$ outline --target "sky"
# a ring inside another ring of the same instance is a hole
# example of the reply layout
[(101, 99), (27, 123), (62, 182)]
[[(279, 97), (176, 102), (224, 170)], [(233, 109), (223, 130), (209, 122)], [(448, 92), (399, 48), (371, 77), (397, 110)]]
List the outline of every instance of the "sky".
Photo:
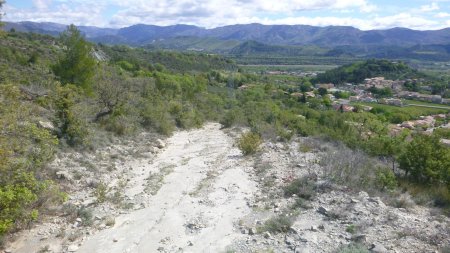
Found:
[(364, 30), (403, 27), (420, 30), (432, 30), (450, 27), (450, 0), (283, 0), (126, 0), (72, 0), (6, 0), (6, 4), (3, 9), (5, 21), (22, 21), (53, 22), (65, 24), (85, 25), (116, 28), (139, 24), (167, 25), (182, 24), (188, 24), (208, 28), (212, 28), (225, 25), (254, 23), (269, 24), (284, 24), (291, 25), (298, 24), (320, 26), (336, 25), (341, 26), (352, 26)]

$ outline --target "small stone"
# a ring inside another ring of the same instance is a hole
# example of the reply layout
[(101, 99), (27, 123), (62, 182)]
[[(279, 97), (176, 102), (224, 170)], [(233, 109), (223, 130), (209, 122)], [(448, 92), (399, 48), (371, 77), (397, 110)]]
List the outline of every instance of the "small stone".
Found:
[(323, 224), (322, 224), (317, 227), (321, 230), (325, 230), (325, 228)]
[(294, 253), (310, 253), (311, 251), (309, 249), (301, 247), (296, 247), (294, 251)]
[(328, 209), (325, 209), (327, 208), (320, 206), (322, 207), (319, 207), (317, 211), (319, 211), (317, 212), (326, 216), (328, 216), (328, 211), (329, 213)]
[(256, 228), (250, 228), (249, 231), (249, 235), (255, 235), (257, 233)]
[(45, 129), (52, 131), (56, 130), (55, 129), (55, 126), (49, 121), (38, 121), (38, 126)]
[(66, 171), (58, 171), (57, 173), (56, 171), (56, 176), (57, 178), (62, 180), (66, 180), (70, 181), (71, 179), (71, 178), (70, 174)]
[(264, 238), (269, 239), (272, 237), (270, 233), (269, 232), (265, 232), (264, 234)]
[(293, 238), (287, 236), (286, 235), (285, 240), (286, 245), (294, 245), (295, 241)]
[(242, 229), (241, 232), (243, 234), (248, 234), (248, 233), (247, 229)]
[(368, 199), (369, 201), (377, 204), (381, 207), (385, 207), (385, 205), (379, 197), (375, 197), (377, 198), (370, 198)]
[(160, 148), (158, 149), (163, 149), (166, 145), (161, 139), (157, 139), (156, 142), (156, 147)]
[(352, 203), (359, 203), (360, 201), (354, 198), (351, 198), (350, 201)]
[(378, 243), (374, 243), (371, 245), (370, 252), (377, 253), (387, 253), (388, 251), (384, 246)]
[(77, 222), (81, 223), (82, 221), (82, 219), (81, 218), (77, 218), (76, 221)]
[(316, 226), (311, 226), (310, 230), (313, 232), (317, 232), (318, 230)]
[(194, 244), (190, 241), (188, 241), (188, 246), (193, 246)]
[(369, 194), (366, 192), (362, 191), (358, 193), (358, 196), (363, 199), (369, 198)]
[(114, 238), (113, 241), (114, 242), (118, 242), (118, 239)]
[(366, 235), (364, 234), (358, 234), (351, 237), (351, 239), (352, 241), (363, 244), (364, 243), (366, 242)]
[(68, 251), (71, 252), (76, 252), (77, 251), (79, 247), (77, 245), (73, 244), (74, 245), (70, 245), (68, 248)]

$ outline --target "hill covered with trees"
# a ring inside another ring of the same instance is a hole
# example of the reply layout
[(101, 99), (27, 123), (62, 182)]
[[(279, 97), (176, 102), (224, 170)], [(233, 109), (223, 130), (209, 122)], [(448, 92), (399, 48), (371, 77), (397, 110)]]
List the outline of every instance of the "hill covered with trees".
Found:
[(332, 70), (330, 70), (320, 74), (312, 80), (315, 83), (331, 83), (338, 84), (351, 83), (355, 84), (362, 83), (367, 78), (371, 78), (379, 76), (383, 76), (387, 79), (395, 80), (402, 79), (423, 78), (427, 75), (421, 73), (402, 62), (395, 62), (387, 60), (379, 60), (374, 59), (342, 66)]

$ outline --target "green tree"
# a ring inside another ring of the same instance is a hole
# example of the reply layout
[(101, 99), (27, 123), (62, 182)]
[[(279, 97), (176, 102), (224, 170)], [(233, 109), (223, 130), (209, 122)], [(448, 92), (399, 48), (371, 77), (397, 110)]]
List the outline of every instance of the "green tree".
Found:
[(399, 166), (416, 181), (429, 183), (433, 182), (440, 183), (446, 183), (449, 187), (450, 161), (450, 149), (441, 144), (439, 138), (433, 136), (419, 135), (414, 138), (406, 147), (404, 151), (399, 158)]
[(96, 63), (94, 59), (91, 55), (92, 47), (82, 36), (79, 30), (74, 25), (70, 25), (65, 32), (61, 33), (60, 39), (64, 46), (64, 55), (60, 58), (58, 63), (52, 67), (54, 72), (60, 79), (62, 84), (74, 84), (84, 89), (85, 91), (90, 92), (92, 84), (92, 79), (94, 75)]
[(318, 90), (319, 95), (323, 96), (327, 94), (328, 92), (326, 88), (320, 87)]

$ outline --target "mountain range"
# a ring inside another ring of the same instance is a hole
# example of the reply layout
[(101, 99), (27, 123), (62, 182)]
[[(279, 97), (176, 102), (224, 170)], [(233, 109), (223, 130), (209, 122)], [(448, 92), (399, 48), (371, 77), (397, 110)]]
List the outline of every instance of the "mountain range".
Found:
[[(313, 45), (329, 47), (351, 45), (413, 45), (422, 44), (426, 45), (433, 44), (450, 44), (450, 28), (439, 30), (421, 31), (402, 28), (396, 28), (384, 30), (375, 30), (363, 31), (353, 27), (336, 26), (320, 27), (301, 25), (269, 25), (255, 24), (233, 25), (207, 29), (190, 25), (157, 26), (139, 24), (118, 29), (89, 26), (78, 26), (87, 38), (95, 42), (137, 45), (145, 45), (168, 39), (180, 37), (213, 38), (225, 41), (256, 41), (262, 43), (274, 45)], [(65, 29), (67, 25), (52, 23), (21, 22), (15, 23), (7, 22), (5, 28), (8, 30), (13, 28), (17, 31), (42, 33), (56, 35)]]
[[(108, 44), (124, 44), (134, 46), (143, 46), (150, 48), (201, 51), (239, 55), (277, 55), (294, 57), (302, 55), (315, 56), (350, 56), (384, 58), (402, 58), (446, 61), (450, 61), (450, 28), (438, 30), (421, 31), (404, 28), (396, 28), (384, 30), (374, 30), (364, 31), (353, 27), (341, 26), (335, 26), (319, 27), (303, 25), (270, 25), (254, 24), (232, 25), (208, 29), (196, 26), (188, 25), (159, 26), (153, 25), (137, 24), (132, 26), (117, 29), (88, 26), (78, 26), (79, 30), (92, 42)], [(67, 25), (47, 22), (26, 22), (6, 22), (3, 29), (54, 35), (57, 35), (66, 29)]]

